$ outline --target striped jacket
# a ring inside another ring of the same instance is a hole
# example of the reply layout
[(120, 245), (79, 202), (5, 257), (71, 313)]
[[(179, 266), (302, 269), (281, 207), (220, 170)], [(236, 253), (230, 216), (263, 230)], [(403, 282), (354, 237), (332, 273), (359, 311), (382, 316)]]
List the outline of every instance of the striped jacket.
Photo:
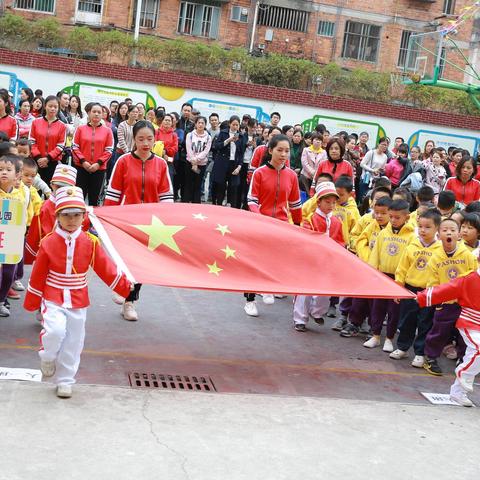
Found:
[(101, 124), (95, 127), (90, 124), (79, 126), (75, 132), (72, 148), (72, 153), (75, 165), (80, 166), (86, 161), (93, 165), (95, 163), (99, 164), (99, 170), (105, 170), (108, 162), (112, 155), (113, 151), (113, 134), (111, 129)]

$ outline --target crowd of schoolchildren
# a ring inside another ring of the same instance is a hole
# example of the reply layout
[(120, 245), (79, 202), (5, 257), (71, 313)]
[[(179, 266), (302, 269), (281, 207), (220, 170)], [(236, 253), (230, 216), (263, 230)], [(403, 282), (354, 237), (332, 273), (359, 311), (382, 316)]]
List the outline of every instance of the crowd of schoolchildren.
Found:
[[(467, 150), (436, 148), (433, 141), (427, 141), (423, 149), (410, 147), (399, 136), (391, 146), (389, 138), (380, 138), (375, 148), (368, 148), (368, 133), (330, 132), (321, 124), (312, 132), (303, 132), (301, 125), (280, 125), (281, 114), (272, 112), (270, 125), (264, 125), (247, 115), (221, 122), (214, 112), (206, 119), (188, 103), (181, 106), (181, 114), (167, 112), (161, 107), (147, 111), (142, 103), (112, 101), (108, 107), (92, 101), (82, 109), (80, 97), (62, 92), (43, 98), (43, 92), (24, 89), (19, 105), (13, 105), (6, 90), (0, 90), (0, 198), (18, 199), (25, 204), (27, 229), (24, 261), (34, 265), (25, 300), (25, 308), (36, 312), (43, 324), (41, 365), (44, 376), (57, 375), (57, 395), (69, 397), (83, 347), (85, 312), (88, 302), (86, 273), (91, 266), (112, 289), (126, 321), (139, 319), (133, 303), (139, 298), (140, 285), (132, 285), (103, 251), (99, 241), (91, 234), (85, 199), (92, 206), (174, 201), (199, 203), (203, 201), (245, 209), (326, 234), (364, 261), (418, 295), (416, 299), (398, 300), (295, 296), (292, 321), (297, 332), (306, 332), (309, 319), (322, 326), (326, 317), (335, 318), (331, 327), (344, 338), (365, 334), (365, 348), (382, 347), (394, 361), (407, 358), (412, 347), (414, 356), (411, 365), (435, 375), (443, 375), (437, 359), (442, 355), (457, 361), (456, 380), (450, 392), (453, 399), (464, 407), (473, 405), (467, 395), (480, 368), (480, 321), (479, 304), (480, 278), (478, 271), (480, 227), (480, 176), (475, 158)], [(0, 288), (0, 316), (9, 316), (9, 299), (21, 298), (23, 262), (17, 265), (3, 264)], [(245, 293), (245, 312), (251, 316), (259, 316), (255, 293)], [(263, 294), (263, 304), (273, 304), (276, 296)]]

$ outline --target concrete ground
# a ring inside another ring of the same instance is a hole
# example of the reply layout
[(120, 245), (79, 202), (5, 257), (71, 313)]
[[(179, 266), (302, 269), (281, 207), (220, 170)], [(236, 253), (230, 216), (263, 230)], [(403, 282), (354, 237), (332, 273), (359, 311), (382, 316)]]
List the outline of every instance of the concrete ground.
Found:
[[(419, 392), (448, 392), (455, 362), (441, 359), (446, 376), (436, 378), (410, 366), (408, 360), (394, 361), (379, 349), (369, 350), (362, 347), (363, 338), (342, 339), (330, 329), (331, 320), (324, 326), (311, 325), (308, 333), (296, 333), (291, 326), (291, 299), (278, 300), (272, 307), (259, 302), (260, 318), (248, 318), (243, 312), (243, 295), (144, 287), (138, 308), (141, 318), (136, 324), (123, 321), (111, 300), (108, 289), (93, 277), (85, 348), (73, 399), (57, 400), (50, 384), (0, 381), (0, 480), (32, 479), (159, 479), (292, 479), (411, 479), (476, 478), (480, 472), (477, 459), (479, 422), (477, 409), (431, 406)], [(0, 367), (38, 368), (38, 324), (21, 307), (21, 302), (12, 301), (12, 316), (0, 320)], [(127, 375), (132, 372), (210, 377), (218, 392), (213, 394), (131, 389)], [(480, 406), (479, 390), (470, 397)]]

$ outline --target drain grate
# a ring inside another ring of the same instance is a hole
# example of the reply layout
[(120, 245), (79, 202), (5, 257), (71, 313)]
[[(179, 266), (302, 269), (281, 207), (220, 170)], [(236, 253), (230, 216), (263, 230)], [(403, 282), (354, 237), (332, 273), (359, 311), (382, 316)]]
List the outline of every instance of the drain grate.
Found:
[(216, 393), (216, 388), (211, 378), (207, 376), (198, 376), (176, 375), (149, 373), (132, 372), (128, 374), (131, 387), (136, 388), (156, 388), (183, 391), (200, 392), (205, 392)]

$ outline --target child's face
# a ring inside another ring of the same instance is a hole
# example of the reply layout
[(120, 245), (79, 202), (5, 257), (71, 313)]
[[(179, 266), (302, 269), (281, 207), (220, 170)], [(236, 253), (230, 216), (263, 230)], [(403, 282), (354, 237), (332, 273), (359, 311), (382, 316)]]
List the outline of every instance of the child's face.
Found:
[(19, 145), (15, 148), (17, 148), (18, 155), (24, 157), (29, 157), (30, 155), (30, 147), (27, 145)]
[(477, 229), (469, 223), (465, 222), (463, 222), (460, 229), (460, 234), (465, 243), (472, 247), (476, 247), (477, 241), (478, 241), (479, 233)]
[(418, 218), (418, 230), (419, 236), (424, 243), (432, 243), (435, 238), (437, 232), (437, 228), (432, 218)]
[(374, 217), (378, 224), (383, 227), (387, 225), (389, 221), (389, 210), (387, 206), (374, 206)]
[(348, 190), (344, 188), (336, 188), (337, 193), (339, 196), (338, 202), (341, 204), (346, 203), (348, 200), (350, 196), (350, 192), (346, 191)]
[(434, 153), (432, 157), (432, 161), (435, 166), (437, 166), (441, 165), (442, 159), (441, 155), (438, 153)]
[(402, 228), (408, 220), (409, 218), (409, 213), (406, 211), (401, 211), (389, 210), (388, 215), (389, 213), (389, 220), (393, 228), (398, 229)]
[(71, 233), (76, 231), (82, 224), (84, 219), (84, 213), (64, 213), (60, 212), (56, 215), (61, 228), (66, 231)]
[(17, 174), (16, 173), (14, 164), (10, 162), (0, 161), (0, 187), (5, 191), (10, 190), (14, 186)]
[(336, 205), (337, 199), (337, 197), (333, 195), (329, 195), (318, 200), (318, 207), (323, 213), (327, 214), (331, 213), (334, 209)]
[(24, 166), (22, 172), (22, 180), (25, 185), (29, 187), (33, 186), (33, 183), (37, 173), (37, 169), (32, 167), (26, 166)]
[(441, 223), (439, 230), (439, 238), (442, 242), (443, 247), (445, 251), (451, 251), (455, 249), (458, 241), (460, 238), (460, 233), (458, 224), (454, 220), (449, 220)]

